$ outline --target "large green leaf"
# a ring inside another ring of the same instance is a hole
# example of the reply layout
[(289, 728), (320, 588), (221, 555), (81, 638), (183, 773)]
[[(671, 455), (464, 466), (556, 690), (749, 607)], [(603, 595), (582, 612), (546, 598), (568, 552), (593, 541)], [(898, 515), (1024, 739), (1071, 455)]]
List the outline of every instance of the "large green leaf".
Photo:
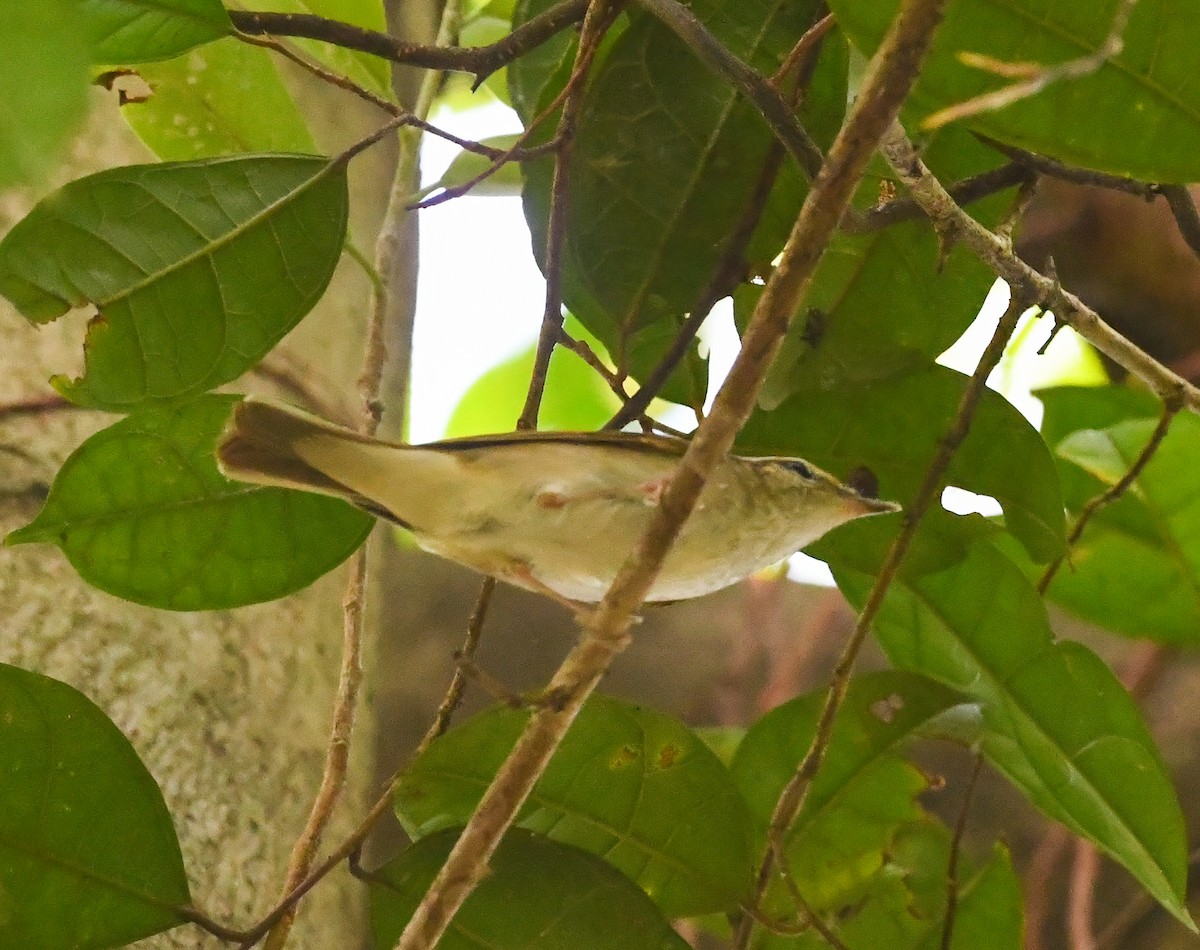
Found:
[[(927, 220), (905, 222), (865, 235), (836, 234), (818, 265), (800, 310), (768, 375), (759, 401), (771, 409), (797, 391), (840, 388), (906, 373), (926, 366), (954, 343), (974, 320), (995, 276), (963, 247), (951, 247), (947, 252)], [(964, 132), (952, 129), (934, 136), (923, 156), (943, 181), (956, 181), (987, 170), (998, 164), (998, 155)], [(875, 159), (859, 191), (858, 206), (873, 206), (892, 173), (880, 159)], [(744, 327), (762, 288), (747, 284), (735, 297), (735, 315)], [(994, 221), (1009, 200), (1002, 194), (972, 207), (971, 212), (986, 224)]]
[[(998, 111), (986, 112), (967, 120), (968, 127), (1013, 145), (1039, 152), (1076, 165), (1152, 181), (1192, 182), (1200, 179), (1200, 80), (1195, 69), (1195, 51), (1200, 41), (1200, 22), (1191, 6), (1170, 0), (1143, 0), (1135, 5), (1124, 35), (1124, 50), (1089, 77), (1053, 83), (1041, 93)], [(909, 113), (921, 119), (933, 111), (1008, 85), (1014, 80), (969, 67), (958, 58), (961, 52), (982, 54), (1007, 63), (1054, 65), (1094, 53), (1105, 37), (1121, 0), (1048, 2), (1042, 0), (956, 0), (948, 6), (909, 104)], [(853, 42), (869, 55), (877, 46), (897, 10), (898, 0), (833, 0), (829, 5)]]
[(344, 163), (311, 156), (272, 155), (111, 169), (71, 183), (45, 199), (0, 242), (0, 291), (34, 322), (44, 322), (90, 302), (100, 311), (90, 324), (85, 349), (87, 368), (82, 379), (56, 381), (61, 392), (77, 404), (126, 411), (146, 403), (193, 396), (234, 378), (256, 363), (311, 309), (327, 285), (343, 245), (348, 203)]
[[(773, 137), (753, 107), (689, 53), (678, 38), (654, 18), (636, 15), (596, 69), (587, 91), (570, 170), (571, 189), (563, 261), (564, 300), (569, 308), (608, 348), (619, 366), (642, 378), (656, 364), (699, 297), (751, 197)], [(691, 8), (728, 46), (761, 71), (772, 72), (817, 14), (817, 3), (773, 0), (707, 0)], [(549, 159), (526, 163), (525, 208), (538, 254), (544, 244), (552, 164)], [(840, 115), (845, 101), (844, 86), (821, 77), (805, 104), (805, 115)], [(703, 367), (692, 361), (663, 393), (677, 402), (702, 402), (707, 381)], [(757, 238), (762, 247), (781, 246), (804, 192), (796, 185), (782, 196), (792, 207), (777, 210), (767, 220), (783, 233)], [(824, 68), (845, 80), (845, 58), (840, 36), (828, 37)], [(539, 80), (550, 84), (557, 72)]]
[(185, 922), (177, 908), (189, 902), (187, 878), (172, 821), (157, 785), (127, 740), (101, 710), (70, 686), (38, 674), (0, 663), (0, 945), (23, 950), (80, 950), (120, 946)]
[[(610, 865), (589, 853), (515, 828), (505, 835), (490, 863), (490, 872), (470, 894), (437, 946), (441, 950), (566, 950), (573, 947), (589, 950), (687, 950), (688, 946), (674, 931), (646, 895)], [(458, 832), (449, 830), (424, 838), (371, 876), (371, 920), (376, 948), (392, 947), (454, 844)]]
[[(983, 709), (984, 753), (1040, 810), (1093, 841), (1126, 867), (1161, 904), (1192, 927), (1184, 902), (1188, 843), (1173, 787), (1136, 706), (1108, 668), (1081, 644), (1054, 641), (1040, 597), (1019, 570), (989, 543), (979, 541), (962, 561), (941, 572), (901, 578), (893, 584), (875, 625), (875, 634), (894, 665), (941, 681), (978, 701)], [(873, 579), (834, 566), (835, 576), (851, 601), (861, 606)]]
[(163, 161), (181, 161), (247, 152), (281, 152), (314, 153), (317, 149), (304, 119), (281, 80), (270, 52), (228, 38), (168, 61), (139, 68), (138, 73), (150, 86), (153, 94), (145, 101), (132, 100), (122, 108), (123, 117), (152, 151)]
[(183, 406), (142, 410), (90, 438), (67, 459), (55, 480), (45, 506), (33, 522), (8, 536), (5, 543), (47, 542), (57, 544), (86, 581), (110, 593), (143, 604), (177, 610), (229, 608), (277, 598), (302, 588), (339, 564), (364, 540), (374, 520), (337, 499), (284, 489), (252, 487), (230, 482), (219, 474), (212, 453), (237, 396), (205, 396)]
[[(752, 862), (748, 813), (728, 771), (705, 745), (681, 723), (658, 712), (597, 695), (587, 703), (540, 780), (518, 820), (522, 826), (598, 854), (636, 881), (670, 917), (731, 910), (747, 895)], [(396, 795), (396, 810), (409, 833), (418, 838), (433, 829), (463, 823), (469, 817), (527, 721), (528, 713), (499, 707), (477, 715), (436, 741), (405, 775)]]
[(89, 56), (86, 33), (77, 16), (73, 16), (74, 0), (48, 0), (37, 4), (14, 2), (0, 4), (0, 102), (5, 103), (0, 112), (0, 188), (33, 180), (45, 171), (85, 111)]
[[(926, 679), (906, 673), (878, 673), (856, 678), (839, 712), (824, 762), (810, 789), (804, 807), (789, 831), (787, 842), (790, 870), (808, 905), (818, 912), (838, 911), (861, 898), (864, 886), (887, 862), (887, 849), (898, 829), (924, 816), (916, 798), (928, 788), (928, 778), (902, 757), (906, 744), (935, 718), (962, 702), (962, 696)], [(776, 801), (809, 748), (826, 692), (821, 690), (779, 706), (750, 727), (733, 760), (732, 771), (757, 823), (761, 848)]]
[[(755, 411), (735, 444), (745, 454), (798, 455), (843, 476), (864, 464), (878, 476), (881, 497), (909, 504), (957, 408), (968, 378), (945, 367), (933, 365), (902, 377), (799, 394), (774, 411)], [(1038, 434), (1011, 404), (993, 390), (985, 390), (966, 439), (953, 458), (947, 476), (948, 484), (993, 497), (1003, 505), (1007, 526), (1036, 560), (1047, 561), (1061, 553), (1064, 542), (1063, 508), (1053, 460)], [(882, 530), (865, 522), (863, 527), (837, 535), (852, 545), (864, 533)]]
[(220, 0), (77, 0), (78, 14), (93, 43), (92, 60), (97, 64), (124, 65), (168, 59), (197, 46), (227, 35), (233, 27)]

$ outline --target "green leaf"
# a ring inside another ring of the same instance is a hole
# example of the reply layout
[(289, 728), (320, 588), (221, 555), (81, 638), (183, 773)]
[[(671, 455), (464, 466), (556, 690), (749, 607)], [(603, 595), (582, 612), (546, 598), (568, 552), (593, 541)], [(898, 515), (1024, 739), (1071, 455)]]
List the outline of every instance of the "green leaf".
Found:
[[(1090, 76), (1053, 83), (1039, 93), (1000, 110), (985, 112), (964, 121), (965, 126), (1007, 143), (1053, 157), (1070, 164), (1149, 181), (1189, 183), (1200, 179), (1200, 85), (1195, 80), (1195, 51), (1200, 41), (1200, 23), (1190, 6), (1169, 0), (1145, 0), (1135, 5), (1124, 35), (1124, 49)], [(909, 114), (922, 119), (933, 111), (1012, 84), (1014, 80), (965, 65), (959, 58), (961, 52), (981, 54), (1006, 63), (1035, 64), (1052, 67), (1096, 52), (1106, 35), (1121, 0), (1048, 4), (1035, 0), (960, 0), (948, 5), (908, 106)], [(895, 14), (899, 3), (832, 0), (830, 7), (854, 44), (868, 55), (875, 49)]]
[[(576, 355), (558, 347), (551, 358), (545, 391), (539, 414), (539, 428), (562, 431), (588, 431), (598, 429), (618, 410), (619, 404), (614, 394), (595, 372)], [(458, 404), (447, 426), (446, 438), (503, 431), (511, 428), (522, 410), (534, 361), (535, 348), (531, 348), (489, 370), (474, 383)]]
[(0, 100), (4, 105), (0, 112), (0, 188), (36, 180), (49, 166), (86, 110), (89, 54), (85, 33), (78, 18), (72, 15), (75, 0), (48, 0), (38, 4), (12, 2), (0, 4)]
[[(557, 33), (546, 41), (520, 57), (507, 67), (509, 94), (514, 109), (526, 127), (546, 108), (567, 82), (578, 44), (578, 35), (575, 30), (567, 29)], [(512, 25), (515, 30), (532, 18), (554, 6), (557, 0), (517, 0), (513, 10)], [(624, 27), (619, 23), (613, 26), (619, 31)]]
[[(845, 475), (858, 466), (867, 465), (879, 479), (880, 497), (910, 504), (938, 443), (948, 430), (967, 382), (967, 376), (934, 364), (902, 377), (799, 394), (774, 411), (755, 411), (737, 439), (738, 450), (749, 455), (799, 455), (832, 472)], [(1063, 551), (1065, 533), (1063, 510), (1053, 459), (1037, 433), (1011, 404), (993, 390), (985, 390), (967, 437), (954, 456), (946, 478), (949, 484), (995, 498), (1004, 508), (1007, 527), (1038, 561), (1048, 561)], [(879, 524), (836, 535), (851, 540), (881, 529)]]
[[(768, 376), (759, 402), (772, 409), (793, 393), (863, 384), (919, 370), (929, 364), (958, 339), (976, 317), (995, 276), (963, 247), (952, 247), (946, 252), (928, 221), (905, 222), (863, 236), (836, 234), (822, 258), (801, 307)], [(965, 132), (951, 129), (934, 136), (923, 156), (943, 181), (952, 182), (996, 167), (998, 156)], [(893, 175), (879, 158), (873, 161), (859, 193), (858, 206), (869, 206), (877, 203), (882, 185)], [(735, 295), (735, 317), (743, 328), (762, 288), (748, 285)], [(971, 206), (971, 212), (985, 224), (994, 222), (1009, 200), (1005, 194)]]
[[(288, 43), (293, 44), (304, 53), (339, 74), (387, 99), (394, 99), (391, 83), (391, 67), (387, 61), (365, 53), (318, 41), (289, 37)], [(242, 6), (249, 10), (316, 15), (378, 32), (387, 33), (389, 29), (381, 0), (247, 0)]]
[(317, 150), (304, 119), (281, 80), (270, 52), (229, 38), (171, 60), (139, 68), (138, 73), (150, 86), (153, 94), (145, 101), (131, 101), (122, 107), (122, 115), (147, 146), (163, 161), (181, 161), (247, 152), (313, 152)]
[[(1183, 645), (1200, 644), (1200, 497), (1195, 480), (1195, 460), (1200, 452), (1200, 420), (1186, 414), (1175, 417), (1168, 434), (1118, 506), (1112, 506), (1090, 522), (1080, 542), (1072, 549), (1070, 565), (1056, 579), (1051, 595), (1082, 615), (1131, 636), (1143, 636)], [(1058, 443), (1057, 453), (1111, 487), (1133, 466), (1158, 425), (1158, 419), (1131, 419), (1104, 429), (1082, 429)]]
[[(863, 885), (885, 865), (887, 849), (898, 829), (924, 815), (915, 798), (929, 787), (928, 778), (901, 757), (906, 745), (938, 716), (963, 702), (962, 696), (919, 676), (895, 672), (871, 674), (855, 678), (837, 717), (828, 751), (802, 810), (787, 835), (788, 861), (795, 880), (810, 907), (819, 912), (838, 911), (861, 897)], [(808, 751), (827, 690), (823, 689), (777, 707), (752, 726), (739, 746), (731, 769), (758, 825), (760, 847), (765, 844), (766, 829), (778, 798)]]
[[(564, 303), (606, 346), (619, 367), (642, 379), (658, 362), (705, 287), (731, 233), (749, 204), (773, 137), (755, 109), (686, 50), (677, 37), (653, 17), (635, 16), (594, 72), (586, 94), (570, 172), (572, 187), (563, 252)], [(731, 48), (758, 69), (771, 73), (816, 16), (817, 3), (781, 3), (776, 0), (707, 0), (691, 8)], [(526, 163), (525, 209), (539, 257), (548, 217), (552, 161), (545, 159)], [(708, 377), (695, 357), (662, 395), (689, 404), (702, 402)], [(835, 102), (810, 98), (805, 109), (827, 114), (844, 105), (845, 93), (832, 82), (813, 86)], [(798, 204), (787, 214), (777, 208), (771, 221), (786, 234)], [(834, 55), (831, 68), (845, 72), (845, 60)], [(837, 50), (839, 38), (827, 38), (830, 49)]]
[[(848, 950), (940, 950), (946, 905), (946, 869), (949, 861), (950, 833), (943, 825), (927, 819), (902, 827), (889, 849), (888, 860), (872, 879), (863, 898), (833, 921), (836, 933)], [(996, 845), (988, 862), (978, 870), (970, 869), (969, 855), (961, 855), (960, 880), (952, 950), (1019, 950), (1023, 943), (1020, 882), (1013, 871), (1007, 849)], [(753, 950), (827, 950), (829, 944), (812, 931), (795, 938), (764, 934), (752, 943)]]
[(84, 579), (100, 589), (138, 603), (175, 610), (223, 609), (274, 599), (299, 590), (338, 565), (363, 542), (374, 521), (369, 516), (333, 498), (282, 489), (251, 487), (230, 482), (218, 473), (212, 452), (237, 396), (206, 396), (179, 407), (145, 409), (92, 436), (66, 460), (52, 487), (45, 506), (33, 522), (8, 536), (5, 543), (50, 542), (59, 546)]
[(272, 155), (117, 168), (72, 182), (45, 199), (0, 242), (0, 291), (34, 322), (45, 322), (90, 302), (100, 311), (90, 324), (85, 345), (87, 368), (82, 379), (55, 381), (61, 392), (77, 404), (123, 411), (152, 402), (188, 398), (237, 377), (264, 356), (316, 303), (329, 281), (343, 245), (348, 201), (344, 163), (311, 156)]
[[(1071, 549), (1069, 560), (1055, 576), (1046, 596), (1072, 613), (1120, 634), (1182, 646), (1196, 646), (1200, 622), (1200, 578), (1188, 567), (1177, 537), (1158, 519), (1136, 487), (1116, 502), (1100, 510), (1090, 521), (1082, 537)], [(1048, 442), (1054, 446), (1072, 438), (1072, 432), (1091, 431), (1096, 434), (1130, 420), (1140, 420), (1153, 427), (1161, 412), (1161, 403), (1148, 393), (1117, 386), (1100, 387), (1062, 387), (1037, 393), (1047, 408), (1042, 426)], [(1068, 508), (1077, 515), (1086, 503), (1105, 489), (1107, 483), (1059, 456), (1060, 478)], [(1043, 568), (1028, 562), (1020, 552), (1001, 542), (1000, 546), (1030, 578), (1039, 578)], [(1187, 438), (1174, 429), (1167, 439)]]
[[(579, 849), (551, 841), (518, 828), (508, 832), (490, 862), (490, 872), (467, 899), (438, 944), (439, 950), (557, 950), (570, 947), (591, 950), (687, 950), (688, 946), (641, 891), (606, 862)], [(370, 877), (372, 931), (376, 947), (392, 947), (454, 844), (458, 831), (449, 830), (424, 838)]]
[[(1039, 809), (1095, 843), (1125, 866), (1162, 905), (1192, 928), (1183, 900), (1187, 869), (1186, 835), (1173, 787), (1136, 706), (1107, 667), (1081, 644), (1054, 641), (1040, 597), (1015, 566), (989, 543), (978, 542), (963, 561), (942, 572), (894, 582), (875, 625), (875, 635), (895, 666), (931, 677), (977, 700), (982, 706), (985, 754)], [(861, 606), (873, 579), (834, 567), (839, 584), (852, 602)]]
[(175, 831), (160, 790), (126, 738), (99, 708), (70, 686), (38, 674), (0, 663), (0, 877), (0, 944), (24, 950), (119, 947), (186, 922), (176, 908), (190, 902), (187, 879)]
[[(752, 860), (747, 809), (727, 770), (707, 747), (681, 723), (658, 712), (599, 696), (588, 701), (518, 818), (522, 826), (599, 855), (636, 881), (670, 917), (734, 909), (748, 891)], [(527, 712), (498, 708), (485, 711), (438, 739), (406, 773), (396, 795), (396, 810), (409, 833), (418, 838), (437, 828), (466, 821), (528, 720)]]
[(225, 9), (218, 0), (88, 0), (77, 0), (78, 13), (93, 44), (92, 61), (97, 64), (124, 65), (168, 59), (195, 47), (229, 34), (233, 28)]

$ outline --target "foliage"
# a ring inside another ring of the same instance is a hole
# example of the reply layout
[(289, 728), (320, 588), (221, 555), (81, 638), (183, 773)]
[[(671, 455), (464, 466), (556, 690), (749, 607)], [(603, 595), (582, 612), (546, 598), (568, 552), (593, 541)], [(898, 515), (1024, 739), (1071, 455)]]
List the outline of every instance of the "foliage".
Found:
[[(601, 695), (585, 705), (441, 947), (683, 947), (669, 921), (686, 916), (719, 933), (756, 905), (749, 946), (782, 950), (826, 946), (809, 915), (846, 947), (935, 947), (948, 917), (948, 864), (959, 861), (952, 948), (1021, 946), (1020, 882), (1003, 844), (970, 855), (921, 798), (931, 783), (909, 754), (932, 737), (972, 747), (1035, 807), (1117, 861), (1188, 929), (1186, 827), (1170, 774), (1135, 704), (1111, 669), (1085, 645), (1055, 638), (1045, 600), (1127, 637), (1194, 649), (1200, 628), (1200, 517), (1193, 471), (1200, 452), (1200, 421), (1182, 414), (1159, 442), (1160, 401), (1130, 384), (1048, 389), (1040, 432), (995, 390), (984, 392), (944, 482), (997, 500), (1002, 519), (928, 511), (882, 602), (873, 633), (895, 670), (852, 678), (833, 726), (822, 725), (823, 688), (759, 717), (718, 758), (684, 722)], [(124, 415), (66, 459), (40, 514), (5, 543), (55, 543), (88, 583), (128, 601), (174, 610), (232, 609), (292, 593), (334, 568), (364, 541), (372, 519), (332, 498), (228, 482), (212, 453), (237, 396), (213, 393), (255, 367), (324, 294), (346, 245), (347, 165), (365, 141), (319, 156), (300, 100), (268, 51), (242, 44), (218, 0), (57, 0), (38, 18), (17, 4), (0, 15), (0, 184), (38, 188), (84, 107), (87, 68), (137, 67), (151, 94), (123, 105), (129, 124), (161, 161), (101, 171), (51, 191), (0, 242), (0, 292), (36, 324), (87, 309), (84, 375), (51, 383), (71, 403)], [(589, 345), (602, 374), (560, 349), (551, 365), (542, 425), (599, 428), (618, 402), (612, 391), (649, 380), (699, 306), (729, 297), (743, 332), (812, 185), (752, 103), (640, 4), (628, 3), (598, 47), (578, 101), (557, 273), (571, 336)], [(842, 478), (866, 465), (886, 496), (913, 511), (938, 448), (961, 411), (971, 378), (935, 362), (973, 321), (994, 273), (919, 215), (883, 228), (852, 228), (850, 219), (826, 246), (736, 446), (744, 454), (803, 456)], [(36, 948), (117, 946), (194, 920), (179, 846), (155, 781), (108, 717), (72, 688), (33, 672), (0, 665), (0, 944)], [(1200, 180), (1199, 20), (1169, 0), (1141, 0), (1112, 59), (1000, 109), (984, 109), (925, 138), (924, 159), (944, 183), (992, 172), (1007, 161), (991, 140), (1095, 171), (1164, 183)], [(395, 788), (395, 808), (415, 844), (370, 877), (376, 945), (391, 947), (532, 714), (499, 706), (462, 723), (422, 750)], [(800, 82), (794, 111), (819, 148), (827, 150), (898, 3), (830, 0), (836, 23), (798, 69), (788, 54), (824, 8), (816, 2), (697, 0), (690, 7), (708, 33), (783, 91)], [(1120, 4), (954, 1), (901, 116), (914, 134), (930, 114), (1012, 82), (978, 63), (1053, 64), (1097, 51)], [(552, 144), (581, 38), (569, 28), (505, 64), (508, 95), (530, 134), (464, 151), (434, 191), (460, 187), (491, 166), (492, 151)], [(853, 522), (814, 544), (852, 605), (867, 604), (903, 516)], [(549, 270), (557, 157), (544, 150), (488, 179), (493, 190), (520, 188), (537, 259)], [(515, 420), (535, 358), (525, 353), (485, 375), (459, 409), (454, 434)], [(755, 868), (768, 848), (775, 805), (816, 740), (828, 744), (805, 801), (779, 842), (790, 872), (756, 893)], [(383, 60), (305, 38), (304, 54), (384, 100), (391, 95)], [(658, 395), (686, 407), (704, 404), (709, 378), (700, 350), (687, 338)], [(474, 36), (507, 34), (555, 5), (547, 0), (495, 1), (472, 11)], [(382, 30), (382, 6), (369, 0), (269, 4)], [(877, 155), (855, 193), (856, 217), (891, 198), (893, 173)], [(1068, 553), (1068, 528), (1099, 494), (1118, 485), (1128, 490), (1098, 512)], [(983, 225), (1000, 226), (1014, 203), (1011, 188), (972, 206)], [(1042, 597), (1036, 579), (1069, 554)]]

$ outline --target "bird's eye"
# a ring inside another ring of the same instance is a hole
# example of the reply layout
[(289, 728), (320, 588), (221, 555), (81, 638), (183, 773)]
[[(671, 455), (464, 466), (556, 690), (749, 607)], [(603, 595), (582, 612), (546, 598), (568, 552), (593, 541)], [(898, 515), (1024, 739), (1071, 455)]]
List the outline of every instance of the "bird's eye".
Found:
[(790, 459), (782, 463), (784, 467), (798, 475), (804, 479), (810, 479), (814, 476), (811, 469), (804, 461), (797, 459)]

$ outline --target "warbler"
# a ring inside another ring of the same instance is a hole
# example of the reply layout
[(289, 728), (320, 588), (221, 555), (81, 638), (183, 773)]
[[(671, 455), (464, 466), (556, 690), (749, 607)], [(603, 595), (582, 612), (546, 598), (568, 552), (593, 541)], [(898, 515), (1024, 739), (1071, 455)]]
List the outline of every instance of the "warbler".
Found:
[[(416, 444), (393, 443), (370, 438), (280, 404), (247, 398), (237, 406), (216, 451), (219, 467), (231, 480), (331, 494), (410, 530), (423, 549), (515, 585), (573, 604), (599, 602), (647, 527), (652, 513), (688, 443), (679, 438), (620, 432), (516, 432)], [(899, 510), (897, 504), (872, 498), (800, 458), (727, 456), (715, 467), (648, 594), (647, 601), (680, 601), (719, 590), (787, 557), (835, 527), (853, 519)]]

